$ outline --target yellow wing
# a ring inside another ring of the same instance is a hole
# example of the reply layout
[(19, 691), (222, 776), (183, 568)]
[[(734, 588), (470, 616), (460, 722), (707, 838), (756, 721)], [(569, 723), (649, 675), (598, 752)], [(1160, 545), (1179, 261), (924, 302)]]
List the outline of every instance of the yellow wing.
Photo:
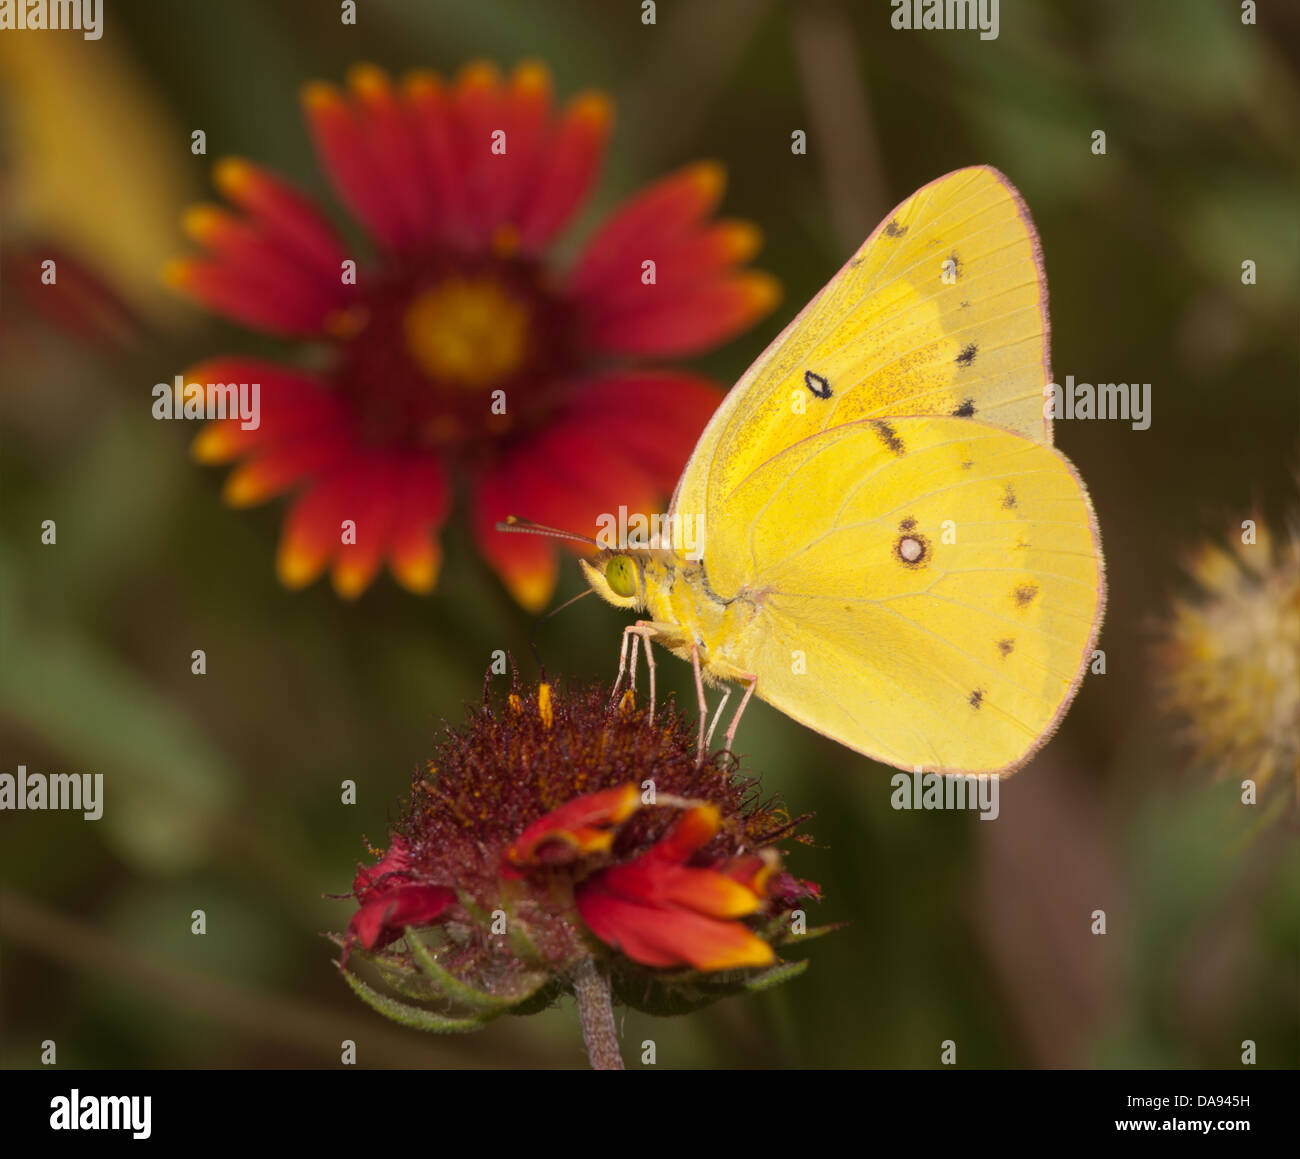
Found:
[(948, 772), (1009, 772), (1027, 760), (1051, 734), (1071, 700), (1091, 657), (1105, 597), (1098, 531), (1087, 494), (1069, 461), (1049, 446), (974, 419), (907, 417), (854, 422), (812, 436), (760, 464), (721, 498), (719, 518), (711, 515), (704, 557), (709, 587), (720, 597), (754, 604), (746, 628), (715, 644), (727, 663), (759, 676), (755, 693), (795, 719), (874, 759), (903, 768)]
[(677, 487), (672, 510), (713, 515), (712, 500), (732, 489), (750, 469), (798, 441), (828, 428), (867, 417), (904, 414), (971, 415), (1050, 444), (1050, 422), (1043, 416), (1043, 386), (1050, 381), (1047, 293), (1040, 248), (1027, 208), (1007, 179), (989, 166), (958, 170), (925, 186), (896, 208), (841, 270), (776, 339), (730, 392), (703, 434)]

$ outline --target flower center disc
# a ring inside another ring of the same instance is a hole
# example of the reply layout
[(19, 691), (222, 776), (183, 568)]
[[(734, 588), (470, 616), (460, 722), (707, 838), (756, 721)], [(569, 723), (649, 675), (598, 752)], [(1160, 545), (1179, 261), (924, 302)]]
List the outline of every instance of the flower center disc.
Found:
[(447, 450), (477, 458), (503, 437), (513, 437), (547, 420), (567, 391), (567, 376), (575, 364), (574, 319), (568, 305), (553, 292), (543, 270), (533, 261), (496, 256), (475, 258), (448, 252), (433, 252), (402, 261), (364, 287), (356, 306), (335, 320), (342, 357), (337, 380), (356, 413), (360, 437), (374, 445)]
[(453, 277), (440, 285), (417, 294), (405, 312), (403, 327), (407, 348), (414, 362), (434, 380), (452, 387), (481, 390), (512, 376), (523, 364), (529, 344), (531, 313), (527, 306), (510, 295), (492, 277)]

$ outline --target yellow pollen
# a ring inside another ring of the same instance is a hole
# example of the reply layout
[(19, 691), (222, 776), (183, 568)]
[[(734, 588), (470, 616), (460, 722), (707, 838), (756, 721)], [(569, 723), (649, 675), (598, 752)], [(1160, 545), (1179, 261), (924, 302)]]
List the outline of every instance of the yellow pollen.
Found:
[(490, 278), (467, 278), (455, 277), (417, 295), (407, 309), (404, 319), (404, 334), (409, 352), (418, 366), (434, 379), (475, 389), (497, 383), (519, 369), (526, 355), (531, 319), (529, 309)]
[(552, 727), (553, 719), (553, 710), (550, 685), (546, 683), (540, 683), (538, 693), (538, 709), (540, 719), (544, 727), (548, 730)]

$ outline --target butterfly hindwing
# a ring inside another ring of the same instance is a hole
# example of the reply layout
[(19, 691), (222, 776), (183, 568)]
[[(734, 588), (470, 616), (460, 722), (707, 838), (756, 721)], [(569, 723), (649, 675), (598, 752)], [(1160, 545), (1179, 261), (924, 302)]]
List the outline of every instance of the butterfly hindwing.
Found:
[(742, 593), (757, 609), (742, 639), (732, 641), (727, 661), (758, 675), (757, 693), (787, 714), (861, 752), (898, 767), (955, 772), (1005, 772), (1021, 764), (1051, 733), (1078, 685), (1095, 641), (1104, 590), (1096, 525), (1087, 493), (1070, 465), (1054, 448), (988, 424), (957, 418), (904, 417), (853, 422), (805, 439), (753, 469), (721, 502), (725, 516), (710, 526), (706, 556), (710, 585), (723, 599)]

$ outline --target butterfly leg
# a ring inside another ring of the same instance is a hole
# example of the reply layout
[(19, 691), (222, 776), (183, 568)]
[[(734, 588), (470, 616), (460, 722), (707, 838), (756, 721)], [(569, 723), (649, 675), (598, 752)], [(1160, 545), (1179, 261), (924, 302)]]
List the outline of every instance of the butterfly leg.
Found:
[(724, 708), (727, 703), (732, 691), (731, 686), (727, 685), (716, 708), (705, 739), (705, 749), (712, 747), (712, 740)]
[[(641, 636), (637, 633), (631, 632), (631, 649), (629, 663), (630, 667), (629, 674), (629, 690), (635, 695), (637, 669)], [(624, 639), (628, 638), (626, 633)]]
[(738, 679), (748, 681), (748, 685), (728, 729), (725, 739), (725, 749), (730, 752), (733, 748), (734, 738), (740, 719), (752, 696), (757, 686), (758, 678), (756, 674), (746, 673), (738, 675)]
[(705, 696), (699, 652), (699, 645), (692, 640), (690, 648), (692, 665), (697, 693), (699, 709), (699, 725), (697, 749), (697, 764), (702, 763), (706, 750), (706, 723), (708, 715), (707, 701)]
[(637, 636), (644, 637), (645, 643), (644, 649), (648, 672), (649, 692), (649, 708), (647, 723), (653, 726), (656, 698), (656, 664), (651, 645), (651, 638), (655, 633), (653, 627), (639, 622), (637, 626), (640, 630)]
[[(623, 631), (618, 672), (611, 694), (611, 704), (617, 699), (627, 668), (628, 660), (629, 636), (632, 632), (631, 625)], [(634, 654), (633, 665), (635, 665), (635, 652)]]
[[(620, 657), (619, 671), (611, 694), (611, 704), (617, 699), (625, 674), (630, 673), (629, 687), (634, 693), (638, 653), (641, 640), (645, 639), (645, 652), (650, 684), (648, 723), (653, 724), (656, 694), (656, 666), (650, 642), (658, 632), (652, 621), (639, 621), (624, 628)], [(631, 643), (631, 653), (629, 659), (629, 639)]]

